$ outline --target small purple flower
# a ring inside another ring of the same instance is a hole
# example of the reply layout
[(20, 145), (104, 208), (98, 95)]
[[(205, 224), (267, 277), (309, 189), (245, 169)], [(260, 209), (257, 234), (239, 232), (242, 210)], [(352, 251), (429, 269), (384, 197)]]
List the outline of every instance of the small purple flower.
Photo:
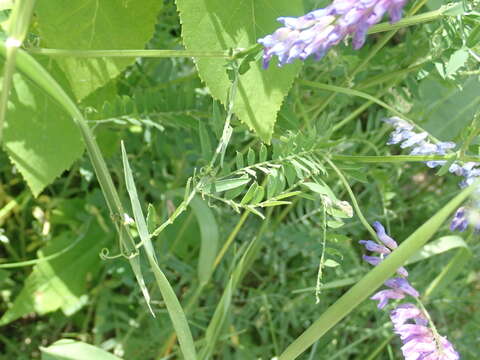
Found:
[[(370, 256), (364, 255), (362, 258), (368, 263), (374, 266), (375, 266), (382, 262), (383, 260), (382, 258), (374, 256)], [(404, 267), (399, 267), (401, 268), (397, 269), (397, 274), (401, 276), (406, 277), (408, 276), (408, 272), (407, 271)]]
[(428, 133), (424, 132), (420, 133), (412, 133), (412, 135), (402, 143), (400, 147), (403, 149), (403, 148), (407, 148), (412, 146), (416, 144), (423, 143), (424, 140), (428, 137)]
[(418, 291), (411, 286), (405, 278), (393, 278), (386, 281), (385, 285), (391, 288), (391, 290), (382, 290), (373, 295), (370, 299), (379, 301), (377, 307), (381, 309), (385, 307), (388, 303), (388, 299), (403, 299), (407, 295), (418, 297), (419, 295)]
[(450, 230), (453, 231), (457, 230), (458, 231), (462, 232), (466, 230), (468, 226), (468, 220), (466, 214), (465, 207), (459, 207), (455, 213), (454, 217), (451, 222), (450, 226)]
[(388, 247), (393, 250), (397, 248), (399, 246), (398, 245), (395, 240), (390, 237), (386, 233), (385, 229), (381, 223), (377, 221), (375, 221), (372, 225), (376, 232), (379, 239)]
[(421, 324), (426, 325), (428, 322), (421, 310), (417, 308), (414, 304), (409, 303), (405, 303), (398, 306), (390, 312), (390, 317), (392, 322), (395, 326), (399, 326), (405, 324), (409, 320), (413, 318), (417, 324), (421, 319)]
[(355, 50), (361, 48), (365, 42), (368, 29), (375, 24), (381, 21), (385, 13), (389, 13), (392, 24), (401, 19), (403, 7), (408, 0), (334, 0), (329, 6), (312, 11), (300, 17), (279, 17), (277, 20), (284, 25), (273, 33), (257, 40), (264, 46), (263, 67), (267, 68), (271, 59), (275, 55), (279, 58), (279, 67), (292, 62), (298, 58), (303, 60), (313, 55), (318, 61), (326, 54), (331, 47), (336, 45), (349, 35), (353, 37), (352, 44)]
[[(375, 252), (381, 255), (381, 257), (364, 255), (363, 258), (366, 262), (374, 266), (378, 265), (380, 262), (390, 254), (392, 250), (396, 249), (398, 245), (395, 240), (390, 237), (386, 232), (384, 227), (380, 222), (376, 221), (373, 225), (379, 239), (385, 246), (376, 243), (370, 240), (362, 240), (358, 242), (363, 245), (369, 251)], [(398, 275), (405, 277), (408, 277), (408, 272), (404, 267), (400, 267), (397, 271)]]
[(378, 244), (373, 241), (369, 240), (362, 240), (358, 242), (363, 245), (364, 245), (367, 250), (381, 254), (388, 254), (392, 252), (386, 247)]
[(388, 303), (389, 298), (390, 299), (402, 299), (406, 296), (403, 292), (396, 290), (381, 290), (373, 295), (370, 299), (374, 300), (379, 301), (378, 305), (376, 306), (380, 309), (383, 309)]
[(385, 285), (395, 290), (397, 290), (409, 295), (413, 297), (417, 297), (419, 296), (419, 292), (409, 284), (408, 280), (402, 277), (398, 278), (392, 278), (386, 281)]

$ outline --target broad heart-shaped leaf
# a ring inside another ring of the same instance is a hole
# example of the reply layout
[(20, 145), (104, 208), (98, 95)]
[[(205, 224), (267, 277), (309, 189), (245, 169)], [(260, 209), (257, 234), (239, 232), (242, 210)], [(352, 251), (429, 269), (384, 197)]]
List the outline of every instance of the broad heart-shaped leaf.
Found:
[[(161, 0), (68, 0), (38, 0), (36, 6), (36, 11), (42, 44), (50, 48), (85, 50), (103, 49), (101, 50), (143, 49), (146, 43), (152, 36), (157, 17), (163, 3)], [(115, 77), (129, 65), (134, 62), (134, 58), (125, 58), (107, 59), (98, 58), (92, 59), (68, 57), (56, 60), (65, 73), (76, 96), (80, 100)]]
[(84, 305), (86, 301), (87, 280), (96, 276), (101, 264), (99, 253), (106, 240), (110, 235), (105, 233), (98, 225), (92, 224), (90, 230), (85, 234), (76, 235), (66, 231), (58, 237), (51, 240), (45, 248), (39, 251), (39, 258), (48, 256), (59, 252), (75, 241), (77, 236), (83, 236), (76, 245), (66, 252), (55, 258), (37, 263), (26, 280), (23, 288), (16, 298), (13, 305), (0, 319), (0, 326), (11, 322), (29, 313), (35, 312), (41, 315), (61, 309), (67, 315), (72, 314)]
[[(259, 38), (274, 31), (280, 25), (275, 19), (280, 16), (297, 16), (301, 14), (303, 1), (297, 0), (177, 0), (177, 6), (180, 12), (183, 39), (186, 49), (193, 51), (211, 51), (226, 50), (232, 48), (247, 48), (255, 44)], [(279, 69), (273, 62), (267, 71), (261, 68), (261, 64), (257, 61), (245, 74), (240, 75), (238, 89), (234, 105), (234, 111), (240, 120), (256, 131), (263, 141), (270, 142), (278, 111), (293, 82), (301, 67), (300, 63), (291, 64)], [(227, 75), (226, 68), (227, 60), (218, 58), (197, 58), (196, 63), (200, 76), (208, 87), (213, 97), (218, 99), (225, 104), (231, 83)]]
[(3, 145), (10, 158), (26, 181), (32, 192), (36, 196), (48, 185), (65, 170), (69, 168), (74, 161), (82, 155), (84, 147), (79, 129), (70, 116), (65, 113), (56, 103), (34, 84), (19, 74), (14, 74), (6, 119), (6, 125)]
[(48, 347), (41, 347), (42, 356), (42, 360), (85, 360), (89, 359), (102, 360), (119, 360), (121, 359), (102, 349), (83, 342), (77, 341), (70, 339), (62, 339), (57, 341)]

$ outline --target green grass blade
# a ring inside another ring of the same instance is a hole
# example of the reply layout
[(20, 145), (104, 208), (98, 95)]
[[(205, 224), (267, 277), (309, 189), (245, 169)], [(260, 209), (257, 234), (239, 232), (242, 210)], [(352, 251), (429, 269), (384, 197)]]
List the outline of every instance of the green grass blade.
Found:
[(302, 334), (280, 355), (279, 360), (290, 360), (295, 359), (352, 311), (363, 301), (377, 289), (401, 266), (412, 256), (421, 249), (424, 244), (431, 238), (447, 218), (475, 189), (477, 183), (464, 190), (448, 203), (404, 241), (391, 255), (380, 264), (374, 268), (345, 294), (333, 304)]
[(146, 220), (145, 219), (138, 196), (133, 176), (123, 141), (122, 140), (121, 147), (122, 155), (122, 159), (124, 170), (125, 181), (127, 190), (131, 203), (133, 213), (135, 221), (139, 234), (141, 240), (144, 246), (147, 253), (151, 256), (157, 261), (152, 242), (149, 233)]
[(158, 265), (153, 260), (150, 256), (148, 256), (151, 268), (153, 272), (166, 306), (180, 344), (180, 348), (184, 358), (190, 360), (196, 360), (197, 356), (192, 334), (186, 317), (182, 307), (175, 293), (168, 280)]
[[(218, 251), (219, 237), (219, 228), (214, 215), (210, 207), (200, 197), (196, 196), (191, 199), (189, 204), (197, 221), (200, 231), (200, 251), (198, 265), (198, 276), (201, 285), (207, 284), (215, 267), (215, 260)], [(181, 198), (186, 191), (183, 189), (172, 190), (170, 193)]]
[(214, 269), (214, 264), (218, 249), (219, 237), (219, 228), (212, 211), (208, 206), (205, 201), (203, 201), (198, 197), (194, 197), (190, 203), (190, 205), (197, 219), (200, 229), (201, 244), (200, 245), (200, 251), (198, 263), (198, 275), (200, 284), (206, 284), (209, 280)]
[(154, 251), (147, 225), (138, 196), (135, 183), (124, 145), (122, 141), (122, 159), (127, 190), (131, 203), (136, 225), (141, 241), (144, 245), (145, 251), (150, 265), (163, 298), (178, 338), (181, 350), (185, 359), (196, 359), (196, 352), (191, 331), (189, 327), (188, 322), (182, 307), (171, 285), (158, 264)]

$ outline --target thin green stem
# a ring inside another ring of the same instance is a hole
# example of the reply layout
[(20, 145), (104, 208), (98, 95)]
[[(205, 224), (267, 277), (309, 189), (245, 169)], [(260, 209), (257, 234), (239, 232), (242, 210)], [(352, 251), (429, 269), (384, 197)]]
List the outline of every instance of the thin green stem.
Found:
[(222, 248), (218, 254), (215, 260), (213, 265), (214, 269), (217, 267), (223, 258), (223, 257), (228, 250), (234, 239), (235, 239), (244, 223), (251, 213), (252, 212), (246, 211), (244, 211), (242, 215), (232, 231), (229, 235)]
[(369, 29), (368, 33), (371, 34), (401, 29), (402, 28), (416, 25), (437, 20), (445, 16), (450, 11), (454, 8), (458, 7), (459, 3), (455, 4), (449, 4), (441, 6), (439, 9), (421, 14), (420, 15), (408, 16), (393, 24), (388, 23), (384, 23), (378, 24)]
[(29, 48), (27, 52), (37, 55), (44, 55), (54, 57), (67, 57), (86, 58), (109, 57), (127, 57), (134, 58), (138, 57), (149, 58), (173, 58), (178, 57), (183, 58), (187, 57), (208, 58), (231, 58), (231, 51), (199, 51), (177, 50), (138, 50), (134, 49), (122, 50), (77, 50), (61, 49), (39, 48)]
[(358, 217), (361, 222), (366, 229), (376, 241), (380, 243), (376, 233), (364, 216), (359, 206), (355, 196), (347, 180), (341, 171), (329, 158), (325, 156), (324, 159), (337, 174), (344, 186), (348, 193)]
[(463, 162), (480, 162), (480, 156), (458, 156), (454, 153), (446, 155), (429, 155), (425, 156), (415, 155), (398, 155), (376, 156), (364, 156), (346, 155), (342, 155), (332, 154), (331, 157), (332, 160), (344, 161), (362, 163), (392, 163), (415, 162), (438, 161), (442, 160), (447, 161), (452, 160), (452, 158), (456, 158), (456, 160)]
[(323, 273), (323, 269), (325, 261), (326, 246), (327, 228), (327, 222), (326, 205), (322, 197), (322, 218), (323, 222), (322, 245), (322, 250), (321, 254), (317, 273), (317, 277), (315, 291), (316, 304), (320, 303), (320, 296), (322, 284), (321, 281)]
[[(367, 93), (349, 88), (336, 86), (322, 83), (305, 80), (299, 80), (299, 83), (307, 86), (323, 90), (331, 91), (335, 93), (341, 93), (346, 95), (350, 95), (360, 97), (376, 103), (397, 116), (407, 121), (413, 125), (421, 131), (426, 131), (416, 123), (416, 122), (409, 118), (405, 115), (381, 100)], [(440, 141), (429, 134), (433, 141), (438, 142)]]
[(62, 255), (70, 250), (78, 244), (82, 240), (85, 235), (88, 228), (89, 221), (86, 228), (82, 232), (73, 242), (66, 247), (57, 252), (41, 258), (23, 261), (19, 262), (0, 264), (0, 269), (5, 268), (15, 268), (35, 265), (39, 263), (52, 260)]
[(363, 90), (383, 83), (389, 80), (394, 79), (392, 83), (396, 83), (399, 79), (403, 79), (405, 74), (406, 75), (410, 73), (414, 72), (422, 68), (426, 63), (425, 61), (408, 67), (377, 76), (369, 78), (362, 82), (357, 85), (356, 88), (358, 90)]
[(426, 308), (422, 302), (419, 298), (415, 298), (416, 301), (421, 310), (427, 319), (428, 321), (428, 325), (432, 331), (437, 347), (437, 348), (441, 353), (443, 350), (443, 346), (441, 340), (440, 341), (441, 336), (440, 336), (436, 327), (429, 313)]

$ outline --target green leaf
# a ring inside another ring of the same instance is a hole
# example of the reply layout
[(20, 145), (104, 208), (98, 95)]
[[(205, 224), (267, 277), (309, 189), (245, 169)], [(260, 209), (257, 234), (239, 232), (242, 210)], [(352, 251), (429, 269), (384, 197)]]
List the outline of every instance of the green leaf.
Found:
[(262, 207), (270, 207), (284, 205), (288, 205), (292, 203), (288, 201), (287, 201), (269, 200), (264, 202), (263, 202), (260, 204), (258, 204)]
[(241, 205), (248, 204), (253, 197), (257, 189), (258, 185), (256, 182), (253, 182), (244, 196), (240, 202)]
[(245, 190), (243, 185), (234, 189), (229, 190), (224, 193), (224, 198), (230, 200), (234, 199), (238, 196)]
[(292, 191), (294, 192), (289, 192), (281, 194), (278, 195), (271, 199), (274, 200), (278, 200), (294, 196), (298, 195), (302, 193), (301, 191)]
[(461, 237), (453, 235), (442, 237), (426, 245), (416, 254), (411, 257), (406, 263), (407, 264), (418, 262), (454, 249), (458, 249), (454, 257), (449, 262), (449, 263), (442, 267), (442, 271), (431, 281), (429, 286), (424, 292), (423, 297), (424, 299), (431, 298), (433, 294), (438, 294), (443, 289), (465, 268), (465, 264), (469, 261), (473, 254), (468, 245)]
[(332, 199), (332, 200), (337, 199), (332, 191), (328, 186), (310, 182), (306, 182), (302, 184), (312, 191), (321, 195), (325, 195)]
[(207, 128), (204, 122), (200, 121), (199, 122), (199, 134), (201, 147), (202, 155), (203, 159), (209, 159), (212, 157), (213, 153), (213, 148)]
[(67, 339), (62, 339), (57, 341), (48, 347), (40, 347), (42, 354), (42, 360), (87, 360), (91, 359), (102, 360), (119, 360), (121, 359), (102, 349), (83, 342)]
[(12, 91), (10, 95), (9, 104), (6, 119), (6, 126), (4, 134), (4, 147), (10, 158), (24, 178), (35, 197), (48, 185), (72, 165), (72, 163), (82, 155), (84, 148), (79, 130), (69, 115), (61, 109), (59, 105), (43, 92), (33, 83), (17, 73), (13, 76)]
[(463, 48), (463, 49), (458, 50), (452, 54), (446, 66), (446, 76), (450, 76), (454, 74), (461, 68), (465, 65), (466, 61), (468, 60), (469, 54), (467, 49)]
[[(275, 18), (282, 16), (293, 16), (302, 15), (302, 0), (232, 0), (227, 3), (221, 0), (200, 1), (196, 0), (177, 0), (177, 6), (180, 12), (183, 39), (186, 49), (192, 51), (216, 51), (227, 50), (231, 48), (247, 48), (256, 44), (257, 39), (275, 31), (280, 25)], [(261, 63), (253, 63), (247, 72), (239, 76), (239, 84), (234, 106), (234, 112), (239, 118), (243, 122), (256, 132), (263, 141), (270, 142), (278, 111), (293, 82), (301, 67), (300, 63), (291, 64), (279, 69), (274, 63), (266, 70), (262, 69)], [(218, 99), (225, 105), (231, 83), (226, 72), (227, 59), (217, 58), (196, 58), (196, 63), (200, 76), (205, 82), (214, 98)]]
[(288, 163), (284, 165), (285, 178), (286, 178), (288, 186), (292, 187), (295, 183), (295, 182), (297, 175), (294, 166), (289, 163)]
[(336, 267), (340, 265), (339, 263), (331, 259), (327, 259), (326, 261), (325, 259), (324, 266), (329, 267)]
[(263, 186), (259, 186), (257, 187), (252, 200), (251, 203), (252, 204), (254, 205), (260, 203), (263, 199), (265, 192), (265, 190)]
[(476, 77), (470, 77), (461, 82), (461, 87), (453, 86), (447, 83), (435, 80), (430, 78), (422, 81), (419, 87), (419, 95), (414, 104), (410, 117), (425, 122), (424, 128), (432, 134), (442, 140), (453, 140), (460, 132), (472, 119), (475, 113), (480, 110), (480, 80)]
[[(65, 315), (71, 315), (81, 308), (87, 302), (87, 281), (97, 274), (101, 264), (99, 254), (103, 245), (110, 235), (106, 233), (98, 226), (92, 225), (89, 231), (81, 233), (82, 240), (68, 251), (53, 259), (41, 261), (34, 266), (33, 270), (26, 280), (23, 288), (15, 299), (12, 307), (7, 310), (0, 320), (0, 325), (5, 325), (27, 314), (35, 312), (41, 315), (61, 309)], [(39, 258), (45, 257), (58, 252), (68, 246), (73, 240), (74, 235), (69, 232), (64, 232), (59, 236), (49, 241), (46, 246), (37, 253)]]
[[(124, 169), (125, 183), (130, 200), (137, 230), (146, 252), (147, 256), (151, 257), (156, 264), (157, 261), (155, 253), (148, 229), (146, 220), (145, 220), (137, 192), (131, 169), (129, 164), (127, 154), (122, 140), (121, 146), (122, 160)], [(148, 307), (152, 315), (155, 316), (150, 301), (150, 295), (141, 271), (140, 262), (140, 258), (138, 257), (129, 260)]]
[(242, 153), (241, 153), (237, 151), (236, 154), (236, 163), (237, 169), (240, 169), (244, 167), (244, 161)]
[(147, 210), (147, 225), (148, 231), (150, 234), (153, 233), (157, 226), (157, 216), (155, 208), (152, 204), (149, 204)]
[(255, 153), (253, 149), (251, 148), (249, 148), (247, 155), (247, 160), (248, 166), (251, 166), (255, 164)]
[[(156, 0), (131, 1), (119, 0), (72, 0), (68, 1), (58, 0), (38, 0), (36, 6), (36, 12), (41, 41), (44, 47), (64, 49), (86, 50), (103, 49), (101, 50), (142, 49), (153, 34), (158, 14), (164, 2)], [(77, 98), (82, 99), (95, 90), (105, 84), (134, 62), (135, 58), (100, 58), (92, 59), (73, 57), (56, 58), (59, 65), (65, 73)]]
[(239, 178), (230, 179), (224, 180), (220, 180), (215, 182), (215, 191), (217, 192), (221, 192), (237, 188), (246, 184), (250, 181), (250, 178), (246, 177), (241, 177)]
[(458, 236), (451, 235), (442, 237), (426, 245), (417, 253), (410, 258), (405, 264), (410, 264), (421, 261), (440, 254), (453, 249), (458, 248), (464, 248), (469, 250), (468, 246), (462, 238)]
[(208, 282), (214, 269), (214, 263), (217, 253), (219, 238), (219, 229), (213, 213), (208, 205), (198, 197), (194, 197), (190, 203), (192, 209), (198, 222), (200, 230), (201, 244), (198, 266), (198, 275), (200, 283), (204, 284)]
[(278, 171), (274, 169), (271, 169), (271, 173), (272, 174), (267, 177), (267, 186), (266, 184), (267, 192), (267, 199), (270, 199), (278, 193), (278, 189), (280, 184)]
[(480, 24), (479, 24), (475, 26), (475, 28), (471, 31), (470, 35), (469, 35), (466, 43), (467, 47), (472, 48), (477, 45), (480, 41)]
[(268, 153), (267, 148), (262, 142), (260, 149), (259, 160), (259, 162), (265, 162), (267, 158)]

